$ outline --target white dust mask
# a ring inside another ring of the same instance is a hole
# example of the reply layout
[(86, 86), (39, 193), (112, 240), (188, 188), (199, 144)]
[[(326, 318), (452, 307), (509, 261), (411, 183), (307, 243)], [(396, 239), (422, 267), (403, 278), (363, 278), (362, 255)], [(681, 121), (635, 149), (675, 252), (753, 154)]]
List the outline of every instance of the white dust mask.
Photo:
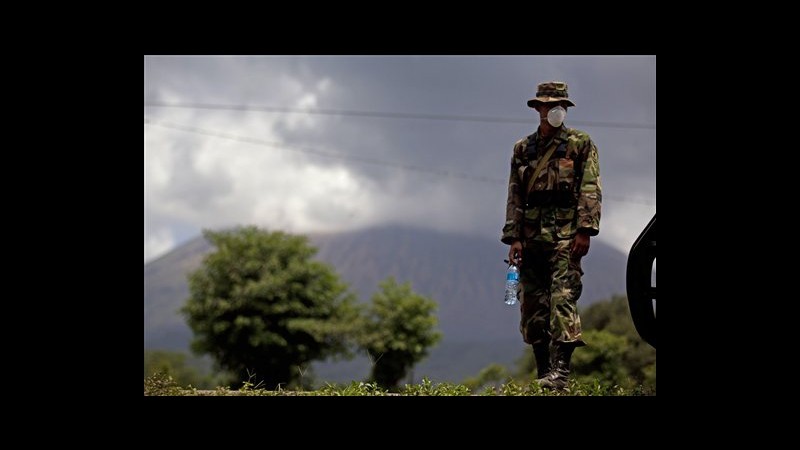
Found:
[(554, 127), (560, 127), (565, 119), (566, 114), (566, 110), (561, 106), (557, 106), (551, 109), (550, 109), (547, 115), (547, 119), (548, 123)]

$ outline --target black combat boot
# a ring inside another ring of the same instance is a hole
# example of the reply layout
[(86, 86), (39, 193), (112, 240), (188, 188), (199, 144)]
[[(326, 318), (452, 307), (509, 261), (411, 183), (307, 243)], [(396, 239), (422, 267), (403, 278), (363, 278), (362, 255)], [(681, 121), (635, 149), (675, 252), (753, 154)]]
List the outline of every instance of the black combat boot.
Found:
[(548, 388), (560, 390), (565, 388), (568, 383), (568, 378), (570, 371), (570, 360), (575, 347), (572, 343), (554, 343), (551, 349), (551, 370), (544, 379), (538, 380), (540, 385)]
[(545, 378), (550, 371), (550, 354), (548, 344), (532, 344), (533, 350), (537, 367), (537, 372), (538, 374), (537, 379), (541, 379)]

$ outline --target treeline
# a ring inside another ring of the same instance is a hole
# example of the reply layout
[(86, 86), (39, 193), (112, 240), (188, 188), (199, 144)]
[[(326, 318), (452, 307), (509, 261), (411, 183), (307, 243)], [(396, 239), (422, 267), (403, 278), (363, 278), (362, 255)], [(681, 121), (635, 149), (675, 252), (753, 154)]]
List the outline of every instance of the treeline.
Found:
[[(312, 259), (317, 249), (309, 245), (305, 237), (246, 227), (222, 232), (203, 231), (216, 250), (206, 256), (201, 267), (189, 276), (190, 295), (182, 311), (194, 335), (192, 347), (196, 355), (209, 355), (214, 364), (210, 375), (196, 359), (177, 352), (145, 351), (145, 378), (157, 373), (167, 373), (181, 386), (211, 389), (221, 386), (239, 387), (245, 384), (272, 389), (310, 388), (315, 380), (310, 368), (312, 362), (332, 357), (349, 359), (357, 352), (369, 355), (373, 367), (368, 380), (386, 389), (398, 389), (400, 382), (442, 337), (436, 329), (435, 302), (413, 292), (409, 283), (401, 284), (390, 277), (381, 282), (369, 304), (358, 304), (353, 294), (332, 267)], [(626, 297), (614, 296), (610, 301), (600, 302), (580, 311), (586, 345), (576, 350), (572, 359), (572, 377), (583, 383), (595, 383), (656, 393), (655, 350), (639, 337), (632, 323)], [(510, 380), (523, 384), (534, 378), (535, 362), (529, 347), (512, 370), (494, 363), (463, 383), (474, 391), (486, 385), (499, 385)]]

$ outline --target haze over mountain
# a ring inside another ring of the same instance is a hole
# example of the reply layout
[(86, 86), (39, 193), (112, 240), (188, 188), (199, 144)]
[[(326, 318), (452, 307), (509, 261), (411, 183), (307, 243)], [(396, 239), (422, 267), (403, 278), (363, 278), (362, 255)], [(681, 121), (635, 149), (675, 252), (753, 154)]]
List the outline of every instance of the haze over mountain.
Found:
[[(410, 281), (414, 292), (433, 298), (439, 305), (437, 315), (444, 338), (415, 370), (416, 379), (426, 375), (435, 380), (461, 381), (491, 362), (512, 365), (525, 348), (518, 331), (519, 315), (518, 307), (509, 307), (502, 302), (507, 247), (496, 239), (447, 233), (419, 228), (385, 226), (352, 232), (310, 235), (310, 243), (319, 249), (317, 259), (332, 265), (361, 301), (368, 301), (378, 287), (378, 282), (392, 275), (399, 282)], [(201, 237), (196, 237), (156, 260), (145, 264), (145, 350), (164, 349), (188, 352), (192, 333), (178, 311), (188, 297), (186, 275), (200, 266), (202, 257), (213, 248)], [(625, 273), (626, 255), (594, 238), (589, 255), (583, 259), (584, 289), (578, 308), (625, 292)], [(317, 377), (333, 381), (347, 381), (368, 375), (369, 364), (365, 357), (348, 362), (315, 364)]]

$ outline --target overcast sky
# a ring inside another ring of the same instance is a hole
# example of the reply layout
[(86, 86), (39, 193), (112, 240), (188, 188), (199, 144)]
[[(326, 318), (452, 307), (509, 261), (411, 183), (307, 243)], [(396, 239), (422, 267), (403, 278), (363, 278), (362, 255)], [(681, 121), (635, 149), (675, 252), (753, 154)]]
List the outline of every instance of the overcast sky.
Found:
[[(297, 233), (352, 230), (380, 224), (407, 224), (499, 239), (504, 217), (510, 158), (514, 142), (535, 131), (537, 113), (526, 105), (539, 82), (557, 80), (568, 82), (570, 98), (577, 106), (569, 109), (565, 125), (587, 131), (598, 146), (604, 197), (599, 239), (627, 253), (632, 243), (656, 211), (656, 56), (223, 56), (145, 56), (144, 61), (144, 231), (145, 263), (199, 235), (202, 229), (250, 224)], [(323, 114), (253, 111), (260, 107), (345, 113)], [(481, 120), (438, 120), (433, 117), (456, 118), (473, 115)], [(153, 104), (181, 104), (185, 107), (166, 107)]]

